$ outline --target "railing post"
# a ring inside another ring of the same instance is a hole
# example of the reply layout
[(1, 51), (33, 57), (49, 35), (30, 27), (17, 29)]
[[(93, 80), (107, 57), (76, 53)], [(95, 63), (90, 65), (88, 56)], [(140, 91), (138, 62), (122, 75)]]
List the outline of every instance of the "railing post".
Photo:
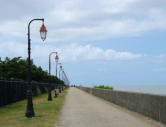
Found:
[(2, 99), (3, 95), (2, 96), (3, 88), (3, 84), (1, 80), (0, 82), (0, 108), (3, 104), (3, 99), (2, 101), (3, 97)]
[(51, 84), (52, 83), (48, 84), (48, 101), (52, 101), (52, 97), (51, 93), (52, 89)]

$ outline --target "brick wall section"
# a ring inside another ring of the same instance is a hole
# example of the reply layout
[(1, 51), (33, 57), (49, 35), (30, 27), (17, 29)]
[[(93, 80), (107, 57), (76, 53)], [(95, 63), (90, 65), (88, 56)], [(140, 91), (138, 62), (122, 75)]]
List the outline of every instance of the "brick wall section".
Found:
[(80, 89), (95, 96), (99, 97), (106, 100), (118, 105), (126, 108), (133, 111), (144, 115), (153, 119), (157, 121), (159, 121), (166, 124), (166, 96), (158, 95), (147, 94), (130, 92), (115, 91), (109, 90), (100, 89), (84, 87), (77, 87)]

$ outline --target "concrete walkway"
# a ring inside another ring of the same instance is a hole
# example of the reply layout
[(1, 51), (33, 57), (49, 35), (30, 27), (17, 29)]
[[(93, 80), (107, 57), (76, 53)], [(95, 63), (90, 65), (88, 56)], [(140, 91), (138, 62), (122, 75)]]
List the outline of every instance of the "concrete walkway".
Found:
[(166, 126), (152, 120), (148, 118), (133, 112), (132, 112), (120, 107), (108, 102), (96, 97), (82, 91), (76, 88), (70, 88), (68, 95), (67, 95), (65, 103), (63, 107), (61, 116), (59, 124), (54, 127), (166, 127)]

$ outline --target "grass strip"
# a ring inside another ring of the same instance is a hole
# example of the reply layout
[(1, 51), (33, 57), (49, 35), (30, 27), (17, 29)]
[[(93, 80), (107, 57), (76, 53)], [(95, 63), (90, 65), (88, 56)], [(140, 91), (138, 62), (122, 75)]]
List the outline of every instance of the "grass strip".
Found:
[[(25, 115), (27, 101), (25, 100), (0, 108), (0, 127), (52, 127), (58, 122), (60, 114), (61, 109), (64, 103), (66, 95), (68, 90), (65, 90), (60, 94), (58, 98), (53, 98), (53, 101), (47, 101), (47, 94), (41, 95), (37, 97), (34, 98), (33, 101), (35, 113), (35, 117), (33, 118), (26, 118)], [(52, 97), (53, 95), (55, 93), (52, 93)]]

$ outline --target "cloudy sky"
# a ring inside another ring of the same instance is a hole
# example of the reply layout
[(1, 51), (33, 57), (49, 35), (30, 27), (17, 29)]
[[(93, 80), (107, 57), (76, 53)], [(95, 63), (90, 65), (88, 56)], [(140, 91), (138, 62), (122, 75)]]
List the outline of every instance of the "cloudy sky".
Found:
[[(48, 31), (48, 35), (46, 41), (43, 42), (40, 38), (39, 29), (42, 23), (38, 21), (32, 23), (31, 25), (32, 57), (37, 65), (42, 67), (43, 69), (48, 70), (48, 54), (53, 51), (59, 51), (60, 62), (62, 62), (65, 70), (72, 84), (83, 85), (88, 85), (88, 86), (101, 84), (110, 85), (132, 85), (159, 84), (161, 85), (166, 84), (166, 34), (166, 0), (46, 0), (48, 1), (40, 0), (1, 0), (0, 3), (1, 6), (0, 11), (0, 55), (3, 59), (7, 56), (11, 58), (18, 56), (27, 57), (27, 26), (29, 21), (34, 18), (45, 18), (45, 24)], [(53, 62), (52, 74), (55, 74), (55, 63)], [(51, 61), (54, 61), (53, 56)]]

